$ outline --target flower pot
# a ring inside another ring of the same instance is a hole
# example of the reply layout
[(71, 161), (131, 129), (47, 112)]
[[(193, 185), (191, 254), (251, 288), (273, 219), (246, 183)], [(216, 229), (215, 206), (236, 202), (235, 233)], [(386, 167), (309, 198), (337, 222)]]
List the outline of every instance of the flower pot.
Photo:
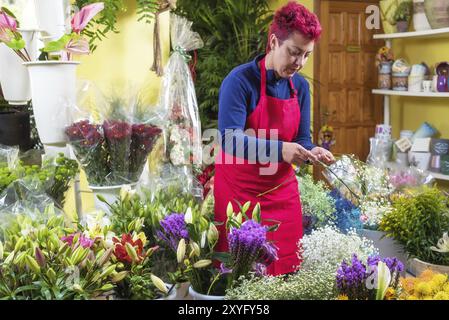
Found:
[(30, 117), (28, 112), (13, 110), (14, 109), (5, 108), (4, 110), (0, 109), (0, 144), (10, 146), (14, 146), (18, 145), (22, 151), (26, 151), (31, 148), (30, 129)]
[(409, 23), (408, 21), (398, 21), (396, 25), (397, 28), (397, 32), (403, 33), (401, 32), (406, 32), (408, 31)]
[(65, 0), (35, 0), (36, 17), (37, 21), (39, 27), (42, 31), (43, 36), (50, 36), (54, 39), (58, 39), (64, 35), (65, 31), (66, 17), (66, 13), (69, 7), (69, 1)]
[(379, 74), (391, 74), (392, 70), (393, 61), (381, 61), (379, 65)]
[(422, 272), (428, 269), (429, 269), (435, 272), (449, 275), (449, 266), (431, 264), (420, 260), (416, 258), (412, 258), (409, 264), (408, 272), (409, 272), (415, 276), (419, 276)]
[(224, 297), (226, 296), (220, 296), (206, 295), (198, 293), (190, 286), (189, 289), (189, 293), (193, 300), (224, 300)]
[(123, 187), (127, 186), (131, 186), (131, 188), (135, 187), (136, 183), (133, 184), (125, 185), (109, 186), (88, 186), (92, 191), (94, 195), (95, 201), (95, 208), (102, 211), (106, 213), (110, 213), (110, 209), (108, 205), (98, 199), (98, 195), (102, 196), (108, 203), (112, 205), (120, 196), (120, 191)]
[[(4, 43), (0, 43), (0, 84), (2, 88), (4, 99), (12, 105), (22, 105), (27, 104), (31, 97), (30, 83), (28, 71), (22, 64), (23, 60), (8, 47)], [(38, 30), (19, 30), (26, 43), (26, 48), (32, 60), (37, 59), (38, 53)]]
[(30, 77), (31, 91), (33, 103), (33, 108), (37, 129), (41, 140), (43, 144), (64, 144), (66, 141), (65, 128), (68, 124), (68, 114), (66, 107), (76, 104), (76, 68), (79, 62), (71, 61), (39, 61), (37, 62), (29, 62), (24, 64), (28, 69)]
[(431, 28), (425, 12), (424, 0), (413, 0), (413, 11), (414, 9), (413, 18), (413, 25), (415, 30), (417, 31), (421, 31), (430, 30)]
[(425, 0), (425, 10), (429, 23), (433, 29), (449, 27), (449, 1), (445, 0)]
[(392, 238), (386, 236), (385, 232), (375, 230), (361, 229), (360, 231), (360, 235), (374, 242), (374, 246), (379, 249), (379, 254), (382, 258), (391, 257), (395, 257), (399, 259), (405, 266), (407, 262), (407, 255), (404, 247)]

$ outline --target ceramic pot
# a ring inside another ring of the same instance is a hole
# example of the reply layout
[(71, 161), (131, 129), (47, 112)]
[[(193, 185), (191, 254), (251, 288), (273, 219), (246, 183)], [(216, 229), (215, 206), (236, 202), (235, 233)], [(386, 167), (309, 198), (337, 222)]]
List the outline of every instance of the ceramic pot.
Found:
[(431, 25), (432, 29), (436, 29), (449, 27), (449, 1), (445, 0), (426, 0), (424, 5), (426, 14), (430, 25)]

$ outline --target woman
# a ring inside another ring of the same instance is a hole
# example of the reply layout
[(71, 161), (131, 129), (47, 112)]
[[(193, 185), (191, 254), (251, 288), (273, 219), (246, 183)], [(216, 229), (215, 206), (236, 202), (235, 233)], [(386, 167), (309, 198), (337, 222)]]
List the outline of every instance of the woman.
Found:
[[(226, 210), (228, 203), (232, 202), (235, 212), (238, 212), (238, 203), (252, 202), (252, 208), (258, 201), (261, 205), (262, 219), (268, 224), (267, 220), (274, 220), (280, 223), (279, 229), (267, 235), (278, 248), (278, 260), (267, 267), (267, 274), (278, 275), (293, 272), (300, 263), (297, 253), (297, 244), (302, 235), (302, 214), (297, 182), (292, 164), (299, 165), (309, 161), (314, 162), (321, 161), (328, 164), (335, 162), (333, 155), (327, 150), (312, 144), (310, 134), (310, 95), (308, 82), (296, 72), (303, 68), (314, 48), (315, 43), (321, 34), (321, 27), (317, 17), (303, 6), (295, 2), (290, 2), (276, 12), (270, 28), (266, 55), (260, 55), (250, 62), (235, 68), (223, 81), (219, 95), (219, 128), (222, 139), (222, 148), (216, 160), (214, 187), (216, 221), (221, 222), (227, 221)], [(227, 251), (225, 224), (221, 224), (219, 228), (220, 234), (217, 251)]]

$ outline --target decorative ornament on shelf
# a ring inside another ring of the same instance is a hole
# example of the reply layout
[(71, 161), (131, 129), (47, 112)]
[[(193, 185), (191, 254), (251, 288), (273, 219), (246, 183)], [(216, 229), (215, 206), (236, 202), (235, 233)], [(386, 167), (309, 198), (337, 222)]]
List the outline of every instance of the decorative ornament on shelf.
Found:
[(336, 141), (334, 135), (334, 131), (333, 127), (326, 124), (320, 129), (319, 134), (319, 138), (318, 142), (319, 146), (320, 146), (328, 150), (330, 150), (332, 146), (336, 144)]

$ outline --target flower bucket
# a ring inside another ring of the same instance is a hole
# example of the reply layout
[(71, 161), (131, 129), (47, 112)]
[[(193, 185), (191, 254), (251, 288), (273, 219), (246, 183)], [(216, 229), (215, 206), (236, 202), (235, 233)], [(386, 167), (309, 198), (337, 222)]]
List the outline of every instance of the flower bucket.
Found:
[(373, 241), (375, 247), (379, 249), (379, 254), (381, 258), (394, 257), (398, 258), (405, 266), (407, 262), (407, 255), (405, 251), (405, 248), (394, 239), (386, 236), (385, 232), (374, 230), (362, 229), (360, 231), (360, 235), (368, 239)]
[[(0, 43), (0, 84), (2, 88), (5, 100), (9, 102), (12, 105), (26, 105), (30, 99), (31, 101), (31, 95), (29, 75), (26, 67), (22, 65), (23, 60), (8, 47), (4, 43)], [(38, 53), (38, 30), (19, 30), (26, 43), (26, 48), (32, 60), (37, 59)]]
[(37, 128), (40, 138), (43, 144), (47, 144), (60, 145), (66, 142), (65, 128), (68, 124), (67, 113), (65, 107), (76, 104), (76, 68), (79, 62), (71, 61), (38, 61), (23, 63), (29, 71), (34, 114)]
[[(172, 290), (168, 296), (155, 299), (156, 300), (178, 300), (177, 297), (177, 290), (175, 285)], [(173, 285), (171, 284), (166, 284), (167, 289), (169, 290), (171, 289)]]
[(126, 184), (114, 186), (88, 186), (93, 191), (95, 203), (95, 207), (97, 210), (101, 210), (106, 213), (110, 213), (110, 209), (108, 205), (98, 199), (98, 195), (102, 196), (108, 203), (112, 205), (120, 196), (120, 191), (122, 187), (129, 186), (133, 189), (136, 185), (136, 183), (132, 184)]
[(409, 266), (408, 271), (409, 272), (415, 276), (419, 276), (422, 272), (428, 269), (429, 269), (435, 272), (449, 275), (449, 266), (431, 264), (420, 260), (416, 258), (413, 258), (410, 262)]
[(41, 29), (44, 36), (50, 36), (57, 39), (61, 38), (65, 33), (65, 13), (70, 3), (66, 0), (35, 0), (36, 17), (39, 28)]
[(189, 293), (193, 300), (224, 300), (225, 296), (220, 296), (206, 295), (198, 293), (190, 286), (189, 289)]

